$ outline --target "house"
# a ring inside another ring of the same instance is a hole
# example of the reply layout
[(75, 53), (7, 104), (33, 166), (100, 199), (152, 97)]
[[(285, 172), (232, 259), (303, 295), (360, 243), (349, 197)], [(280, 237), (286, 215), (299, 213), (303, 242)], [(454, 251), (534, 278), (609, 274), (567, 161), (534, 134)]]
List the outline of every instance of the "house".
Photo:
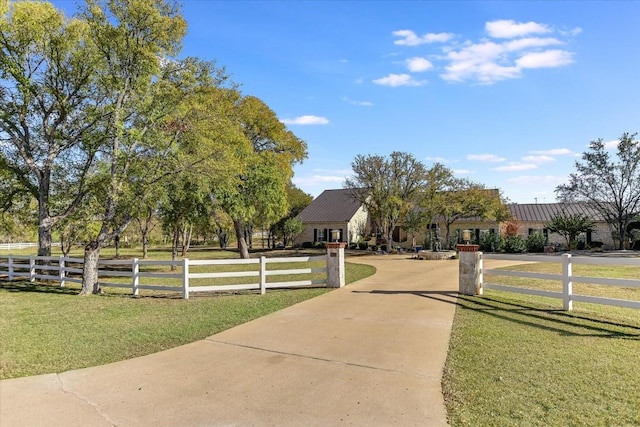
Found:
[[(564, 212), (569, 215), (582, 214), (595, 221), (595, 230), (578, 237), (587, 244), (594, 242), (602, 242), (605, 248), (615, 248), (615, 243), (612, 237), (610, 228), (601, 214), (591, 206), (585, 203), (552, 203), (520, 204), (514, 203), (508, 205), (512, 220), (500, 223), (479, 218), (465, 218), (455, 221), (451, 226), (451, 245), (461, 242), (463, 230), (471, 230), (472, 241), (478, 242), (482, 233), (488, 232), (504, 235), (508, 224), (515, 225), (520, 236), (524, 239), (536, 231), (545, 235), (549, 244), (565, 245), (564, 237), (556, 233), (549, 232), (543, 225)], [(351, 190), (345, 189), (326, 190), (296, 217), (304, 224), (304, 231), (294, 242), (299, 245), (305, 242), (324, 242), (331, 241), (331, 230), (339, 230), (339, 241), (350, 243), (358, 241), (367, 234), (369, 220), (366, 210), (362, 204), (352, 196)], [(412, 239), (407, 239), (406, 233), (394, 230), (394, 241), (408, 247), (412, 244)], [(437, 219), (436, 224), (432, 224), (431, 229), (440, 228), (440, 239), (445, 239), (445, 224)], [(427, 239), (425, 235), (416, 235), (416, 245), (423, 245)]]
[[(338, 241), (347, 243), (356, 242), (364, 236), (368, 228), (369, 218), (365, 207), (353, 197), (351, 190), (347, 189), (336, 189), (324, 191), (307, 206), (296, 218), (303, 223), (303, 231), (295, 240), (294, 244), (301, 245), (307, 242), (311, 243), (332, 241), (337, 237)], [(337, 236), (331, 236), (334, 230), (338, 232)]]
[[(556, 203), (522, 204), (513, 203), (508, 205), (512, 219), (510, 223), (516, 227), (520, 236), (525, 239), (534, 232), (540, 232), (546, 237), (549, 244), (566, 244), (564, 237), (556, 233), (552, 233), (544, 227), (545, 223), (549, 222), (555, 217), (562, 214), (571, 215), (582, 214), (595, 222), (595, 228), (592, 232), (584, 233), (580, 238), (587, 244), (594, 242), (602, 242), (605, 247), (611, 248), (615, 247), (609, 226), (600, 212), (595, 209), (587, 203)], [(499, 233), (504, 236), (506, 227), (509, 221), (501, 223), (483, 220), (479, 218), (467, 218), (456, 221), (452, 226), (451, 236), (456, 236), (456, 240), (460, 241), (462, 230), (471, 230), (472, 240), (478, 242), (482, 232)]]

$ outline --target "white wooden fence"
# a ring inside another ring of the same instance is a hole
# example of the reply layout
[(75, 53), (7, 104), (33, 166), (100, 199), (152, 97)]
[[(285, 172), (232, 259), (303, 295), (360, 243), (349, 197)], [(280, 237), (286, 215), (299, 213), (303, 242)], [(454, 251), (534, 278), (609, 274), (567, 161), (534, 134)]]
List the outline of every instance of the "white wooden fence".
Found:
[[(327, 256), (303, 257), (237, 259), (162, 261), (142, 260), (135, 258), (131, 260), (99, 260), (98, 278), (128, 278), (119, 282), (99, 280), (100, 287), (130, 288), (133, 295), (138, 295), (140, 290), (168, 291), (182, 293), (184, 299), (188, 299), (190, 294), (198, 292), (257, 290), (264, 294), (267, 288), (279, 288), (321, 286), (327, 286), (327, 268), (305, 268), (273, 270), (266, 269), (268, 264), (287, 263), (307, 263), (315, 261), (327, 261)], [(18, 278), (26, 278), (32, 282), (39, 280), (57, 280), (62, 288), (68, 282), (81, 283), (83, 259), (79, 258), (24, 256), (0, 256), (0, 276), (6, 275), (9, 282)], [(189, 267), (236, 265), (258, 264), (258, 268), (251, 271), (221, 271), (191, 273)], [(267, 282), (267, 276), (284, 275), (309, 275), (315, 273), (324, 273), (324, 279), (275, 282)], [(255, 278), (251, 283), (222, 285), (198, 285), (206, 279), (231, 278), (250, 277)], [(161, 268), (177, 266), (178, 272), (143, 271), (149, 267)], [(164, 282), (176, 282), (175, 286), (142, 283), (148, 279), (160, 279)]]
[[(573, 276), (573, 265), (579, 264), (620, 266), (625, 265), (640, 266), (640, 258), (608, 257), (595, 257), (585, 256), (575, 257), (570, 254), (564, 254), (560, 256), (522, 255), (487, 254), (480, 253), (479, 268), (479, 275), (480, 289), (490, 289), (562, 299), (564, 310), (573, 310), (573, 301), (640, 309), (640, 301), (625, 300), (573, 294), (573, 282), (581, 283), (632, 288), (640, 288), (640, 276), (636, 279), (622, 279)], [(499, 269), (483, 269), (483, 260), (508, 260), (530, 262), (562, 263), (562, 274), (555, 274), (515, 271)], [(557, 280), (562, 282), (562, 292), (544, 290), (494, 284), (484, 282), (484, 274), (539, 279)]]

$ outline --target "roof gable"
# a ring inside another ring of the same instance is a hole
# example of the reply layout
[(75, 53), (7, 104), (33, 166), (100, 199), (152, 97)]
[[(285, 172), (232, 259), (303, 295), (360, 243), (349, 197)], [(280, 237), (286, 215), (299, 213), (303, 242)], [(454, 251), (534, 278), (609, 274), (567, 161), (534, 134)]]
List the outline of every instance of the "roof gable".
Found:
[(332, 190), (325, 190), (304, 209), (297, 217), (302, 223), (337, 222), (346, 222), (350, 221), (362, 205), (359, 201), (355, 199), (349, 189), (336, 189)]

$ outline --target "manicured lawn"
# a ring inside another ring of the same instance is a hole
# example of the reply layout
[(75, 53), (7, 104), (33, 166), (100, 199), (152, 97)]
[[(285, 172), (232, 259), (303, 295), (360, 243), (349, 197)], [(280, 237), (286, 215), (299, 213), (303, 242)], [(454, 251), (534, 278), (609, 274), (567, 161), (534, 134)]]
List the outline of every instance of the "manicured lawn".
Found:
[[(107, 363), (148, 354), (198, 340), (245, 322), (330, 291), (325, 288), (313, 288), (286, 290), (269, 290), (265, 296), (249, 293), (215, 295), (199, 294), (183, 301), (180, 294), (161, 294), (147, 293), (135, 299), (120, 290), (107, 288), (103, 296), (77, 297), (78, 285), (71, 284), (66, 288), (45, 284), (34, 284), (24, 281), (0, 281), (0, 340), (1, 344), (0, 363), (0, 379), (64, 371)], [(350, 283), (375, 273), (375, 267), (347, 262), (346, 281)], [(207, 258), (212, 256), (192, 252), (189, 257)]]
[[(563, 305), (559, 300), (488, 290), (484, 297), (459, 297), (443, 384), (451, 426), (637, 426), (640, 422), (640, 310), (576, 303), (572, 312), (558, 310)], [(640, 268), (612, 269), (608, 267), (581, 266), (576, 275), (639, 278)], [(616, 298), (640, 300), (640, 290), (603, 287), (597, 290), (583, 284), (581, 294), (615, 294)], [(530, 279), (496, 277), (486, 281), (519, 286), (550, 288), (557, 285), (550, 283), (536, 283)], [(552, 264), (532, 264), (510, 268), (541, 272), (556, 268)]]

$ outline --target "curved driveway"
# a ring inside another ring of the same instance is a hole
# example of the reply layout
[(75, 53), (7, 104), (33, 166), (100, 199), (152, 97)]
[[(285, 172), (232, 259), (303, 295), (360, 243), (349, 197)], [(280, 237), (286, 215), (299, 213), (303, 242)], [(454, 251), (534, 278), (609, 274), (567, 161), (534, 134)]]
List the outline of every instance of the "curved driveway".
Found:
[(348, 425), (371, 426), (446, 426), (446, 414), (440, 385), (455, 308), (458, 284), (458, 261), (423, 261), (411, 259), (406, 255), (384, 255), (347, 259), (351, 262), (372, 263), (378, 270), (375, 275), (334, 291), (247, 323), (194, 343), (147, 356), (106, 365), (62, 373), (0, 381), (0, 423), (2, 427), (17, 426), (321, 426)]

